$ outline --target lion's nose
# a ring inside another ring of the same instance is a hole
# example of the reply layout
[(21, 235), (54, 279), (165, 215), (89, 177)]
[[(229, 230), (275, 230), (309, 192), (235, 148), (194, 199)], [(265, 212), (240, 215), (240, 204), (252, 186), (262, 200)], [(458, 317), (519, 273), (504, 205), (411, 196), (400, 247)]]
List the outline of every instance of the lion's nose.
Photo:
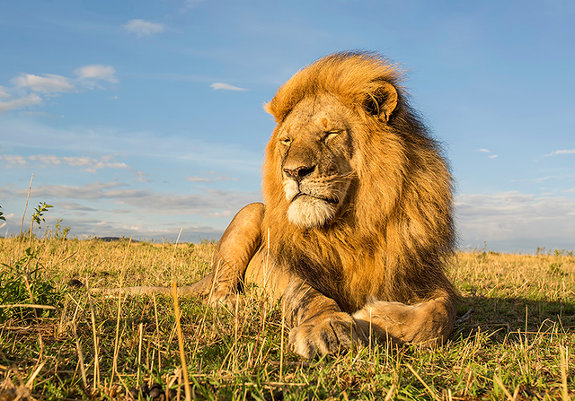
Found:
[(283, 170), (287, 176), (297, 181), (299, 181), (305, 177), (309, 175), (315, 170), (316, 166), (315, 165), (310, 167), (306, 166), (302, 166), (295, 168), (292, 169), (288, 168), (284, 168)]

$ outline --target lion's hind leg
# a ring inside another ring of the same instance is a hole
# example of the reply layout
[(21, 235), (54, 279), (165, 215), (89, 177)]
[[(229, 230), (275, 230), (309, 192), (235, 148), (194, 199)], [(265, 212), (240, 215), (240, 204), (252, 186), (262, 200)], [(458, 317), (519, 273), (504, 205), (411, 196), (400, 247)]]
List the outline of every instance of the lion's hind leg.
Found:
[(209, 294), (209, 302), (213, 303), (233, 301), (230, 296), (235, 296), (244, 277), (247, 266), (261, 244), (261, 224), (263, 219), (264, 207), (263, 203), (251, 203), (240, 210), (225, 231), (217, 245), (213, 259), (213, 270), (211, 274), (213, 278), (209, 283), (210, 287), (206, 289)]
[(373, 301), (353, 314), (354, 319), (364, 332), (371, 332), (377, 339), (390, 341), (397, 344), (410, 343), (415, 343), (432, 346), (444, 343), (452, 332), (454, 327), (456, 314), (454, 301), (451, 295), (441, 293), (429, 300), (417, 304), (411, 305), (395, 302)]

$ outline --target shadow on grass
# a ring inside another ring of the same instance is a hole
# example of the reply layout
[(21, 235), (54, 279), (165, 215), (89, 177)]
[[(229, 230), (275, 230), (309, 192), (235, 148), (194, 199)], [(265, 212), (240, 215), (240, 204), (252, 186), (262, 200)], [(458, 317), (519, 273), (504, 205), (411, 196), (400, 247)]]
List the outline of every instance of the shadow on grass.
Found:
[(499, 297), (490, 298), (478, 296), (468, 296), (462, 298), (458, 305), (458, 316), (460, 317), (473, 308), (468, 320), (457, 326), (457, 334), (465, 337), (479, 330), (483, 332), (494, 333), (494, 339), (503, 338), (506, 334), (520, 330), (522, 332), (535, 333), (548, 330), (556, 324), (558, 332), (575, 333), (575, 303), (556, 301), (534, 300), (518, 297), (505, 298)]

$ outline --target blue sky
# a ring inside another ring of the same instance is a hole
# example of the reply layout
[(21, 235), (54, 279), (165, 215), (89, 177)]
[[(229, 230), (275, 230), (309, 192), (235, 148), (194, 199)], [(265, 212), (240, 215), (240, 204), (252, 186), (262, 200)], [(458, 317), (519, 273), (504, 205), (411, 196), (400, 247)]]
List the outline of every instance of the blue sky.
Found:
[(456, 209), (460, 248), (487, 246), (491, 250), (531, 252), (538, 247), (575, 249), (575, 54), (573, 50), (575, 3), (567, 0), (541, 1), (393, 1), (347, 0), (318, 1), (217, 1), (211, 0), (63, 1), (0, 1), (0, 204), (8, 222), (0, 231), (1, 235), (18, 233), (30, 178), (34, 174), (30, 205), (43, 201), (55, 206), (47, 213), (49, 226), (60, 217), (76, 236), (132, 236), (139, 239), (174, 240), (182, 229), (182, 240), (218, 238), (238, 209), (248, 202), (261, 200), (260, 184), (263, 149), (275, 124), (261, 107), (296, 70), (333, 51), (360, 49), (378, 52), (403, 67), (414, 107), (420, 111), (436, 138), (442, 141), (456, 180)]

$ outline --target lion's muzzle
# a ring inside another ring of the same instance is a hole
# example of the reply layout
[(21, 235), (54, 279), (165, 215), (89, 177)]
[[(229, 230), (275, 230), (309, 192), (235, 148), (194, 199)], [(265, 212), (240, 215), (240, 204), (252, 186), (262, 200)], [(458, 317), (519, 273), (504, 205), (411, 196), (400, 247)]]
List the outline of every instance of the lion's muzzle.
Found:
[(322, 177), (306, 178), (298, 180), (284, 176), (284, 191), (286, 198), (290, 203), (287, 212), (289, 221), (301, 227), (308, 228), (325, 225), (336, 216), (341, 206), (341, 202), (344, 198), (349, 186), (349, 180), (332, 177)]

